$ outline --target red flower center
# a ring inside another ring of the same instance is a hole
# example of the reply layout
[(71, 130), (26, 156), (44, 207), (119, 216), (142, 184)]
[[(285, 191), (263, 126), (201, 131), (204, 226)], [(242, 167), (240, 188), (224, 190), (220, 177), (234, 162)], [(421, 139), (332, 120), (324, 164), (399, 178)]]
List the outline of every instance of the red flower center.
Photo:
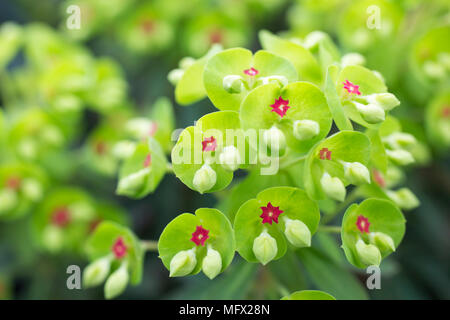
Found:
[(259, 72), (257, 69), (256, 69), (252, 67), (249, 69), (247, 69), (243, 71), (244, 73), (245, 74), (251, 76), (255, 76), (260, 73)]
[(13, 189), (16, 190), (20, 187), (21, 179), (19, 177), (13, 176), (7, 179), (5, 184), (7, 188)]
[(61, 207), (54, 210), (52, 215), (51, 217), (51, 221), (55, 226), (62, 227), (60, 228), (65, 227), (69, 224), (71, 219), (70, 212), (66, 207)]
[(215, 151), (216, 147), (217, 147), (217, 143), (216, 139), (212, 136), (208, 138), (205, 138), (202, 142), (202, 150), (203, 152), (208, 151)]
[(141, 26), (142, 31), (146, 34), (149, 34), (153, 32), (155, 27), (155, 22), (153, 20), (147, 19), (143, 21), (142, 21), (140, 26)]
[(328, 148), (323, 148), (319, 151), (319, 155), (320, 159), (325, 160), (331, 160), (331, 155), (332, 151), (327, 149)]
[(290, 100), (284, 100), (281, 96), (277, 99), (275, 99), (275, 103), (269, 106), (272, 108), (271, 112), (275, 112), (280, 116), (283, 118), (290, 107), (289, 105), (288, 107), (289, 101)]
[(262, 224), (267, 223), (271, 224), (272, 226), (272, 222), (278, 223), (278, 219), (280, 214), (284, 212), (285, 211), (280, 210), (279, 207), (274, 207), (269, 201), (266, 207), (260, 207), (263, 213), (259, 216), (262, 218)]
[(373, 176), (375, 181), (380, 187), (384, 188), (386, 185), (385, 181), (383, 177), (379, 171), (374, 169), (373, 172)]
[(114, 255), (117, 259), (119, 259), (126, 255), (127, 251), (127, 247), (122, 237), (119, 237), (115, 242), (112, 247), (112, 251)]
[(100, 141), (98, 141), (95, 145), (95, 152), (100, 155), (103, 155), (106, 151), (107, 147), (105, 143), (106, 142)]
[(197, 226), (195, 231), (192, 233), (192, 237), (190, 240), (196, 244), (198, 247), (199, 245), (203, 246), (205, 242), (209, 237), (209, 230), (204, 229), (202, 226)]
[(151, 164), (151, 155), (150, 153), (148, 154), (147, 155), (143, 163), (143, 166), (146, 168), (150, 166)]
[(361, 215), (359, 216), (358, 216), (356, 224), (357, 228), (359, 229), (361, 233), (369, 233), (369, 228), (370, 224), (369, 219)]
[(348, 93), (351, 94), (361, 95), (361, 92), (359, 90), (359, 86), (354, 84), (347, 80), (346, 79), (344, 83), (343, 81), (343, 88), (347, 90)]
[(221, 30), (217, 29), (213, 29), (209, 34), (209, 38), (210, 44), (221, 43), (222, 43), (223, 38), (223, 34)]

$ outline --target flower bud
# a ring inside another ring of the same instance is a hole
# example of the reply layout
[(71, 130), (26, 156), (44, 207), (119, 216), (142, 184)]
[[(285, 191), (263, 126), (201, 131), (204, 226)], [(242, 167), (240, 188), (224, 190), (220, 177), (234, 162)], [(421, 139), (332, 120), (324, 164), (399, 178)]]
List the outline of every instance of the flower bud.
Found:
[(58, 251), (63, 247), (64, 237), (63, 231), (59, 227), (52, 225), (47, 225), (43, 231), (42, 236), (42, 240), (43, 244), (48, 250), (52, 252), (56, 252)]
[(303, 247), (309, 247), (311, 244), (311, 233), (308, 227), (302, 221), (285, 218), (285, 230), (284, 232), (289, 242), (293, 245), (300, 248)]
[(0, 214), (1, 216), (2, 212), (6, 212), (11, 210), (17, 205), (19, 201), (18, 196), (16, 191), (8, 188), (7, 188), (0, 190)]
[(375, 245), (371, 244), (366, 244), (363, 240), (359, 239), (356, 243), (356, 249), (357, 253), (363, 264), (370, 266), (370, 265), (374, 265), (378, 266), (381, 262), (381, 255), (380, 251)]
[(32, 201), (37, 201), (41, 199), (43, 195), (43, 192), (41, 184), (36, 180), (31, 178), (27, 178), (22, 181), (21, 186), (21, 190), (24, 196), (28, 199)]
[(398, 149), (406, 147), (408, 147), (417, 143), (417, 142), (416, 138), (412, 135), (407, 133), (399, 132), (395, 132), (382, 139), (386, 143), (394, 149)]
[(446, 73), (445, 66), (444, 66), (439, 63), (429, 60), (424, 62), (423, 67), (424, 73), (429, 77), (435, 79), (443, 79), (446, 77)]
[(208, 247), (207, 253), (202, 263), (202, 269), (205, 275), (212, 280), (214, 278), (219, 274), (222, 268), (222, 260), (219, 252), (215, 250), (210, 247)]
[(131, 141), (124, 140), (117, 142), (114, 146), (112, 152), (114, 157), (118, 159), (126, 159), (131, 156), (134, 152), (136, 148), (136, 144)]
[(386, 234), (381, 232), (373, 232), (369, 234), (370, 242), (375, 245), (381, 250), (379, 251), (385, 252), (389, 251), (390, 252), (395, 252), (395, 246), (394, 242), (392, 238)]
[(316, 121), (310, 120), (298, 120), (293, 123), (293, 134), (295, 138), (302, 141), (311, 139), (315, 137), (319, 134), (320, 130), (320, 126), (319, 125)]
[(412, 163), (415, 161), (411, 153), (405, 150), (399, 149), (395, 150), (386, 150), (386, 153), (390, 160), (392, 160), (395, 164), (400, 165), (407, 165)]
[(315, 47), (319, 44), (319, 42), (325, 39), (326, 38), (326, 34), (324, 32), (320, 31), (311, 31), (305, 38), (303, 44), (304, 47), (308, 49), (311, 49)]
[(323, 190), (328, 197), (339, 201), (343, 201), (345, 198), (346, 194), (346, 190), (344, 185), (340, 179), (336, 177), (331, 177), (326, 171), (322, 176), (321, 181), (320, 179), (321, 186)]
[(399, 207), (403, 209), (410, 210), (414, 209), (420, 205), (420, 202), (416, 196), (412, 193), (410, 189), (406, 188), (402, 188), (396, 191), (388, 190), (386, 192), (389, 198)]
[(103, 282), (109, 274), (111, 263), (111, 256), (107, 256), (96, 260), (90, 264), (84, 269), (83, 274), (83, 284), (84, 288), (96, 286)]
[(175, 86), (176, 86), (183, 76), (185, 72), (183, 69), (176, 68), (178, 69), (174, 69), (169, 72), (167, 78), (170, 83)]
[(260, 80), (262, 85), (270, 83), (275, 83), (282, 87), (286, 86), (289, 82), (287, 78), (284, 76), (280, 76), (274, 75), (272, 76), (262, 77), (258, 79)]
[(271, 151), (271, 154), (275, 152), (278, 152), (278, 156), (284, 153), (286, 146), (286, 139), (284, 134), (281, 130), (274, 126), (269, 129), (264, 131), (263, 136), (263, 143), (267, 146), (268, 146)]
[(229, 93), (239, 93), (243, 91), (245, 89), (243, 81), (244, 81), (243, 77), (242, 77), (238, 75), (228, 75), (223, 78), (223, 88)]
[(43, 127), (41, 131), (41, 136), (42, 140), (51, 145), (53, 145), (58, 146), (62, 144), (64, 140), (64, 137), (59, 128), (53, 125), (48, 125)]
[(170, 263), (170, 277), (178, 277), (187, 275), (191, 273), (194, 269), (197, 263), (195, 252), (195, 248), (178, 252), (172, 259)]
[(226, 170), (233, 171), (237, 170), (240, 164), (241, 164), (241, 160), (240, 155), (238, 149), (234, 146), (231, 145), (224, 148), (222, 152), (220, 154), (219, 159), (220, 163)]
[(348, 53), (344, 55), (341, 59), (341, 64), (344, 69), (346, 66), (357, 65), (363, 65), (366, 63), (366, 59), (361, 54), (351, 52), (353, 53)]
[(350, 162), (352, 163), (342, 161), (344, 168), (345, 177), (348, 181), (350, 183), (356, 185), (367, 183), (370, 183), (371, 179), (370, 178), (370, 173), (367, 167), (362, 164), (358, 162)]
[(207, 164), (205, 164), (198, 170), (197, 170), (194, 176), (193, 180), (193, 184), (196, 190), (201, 193), (211, 189), (216, 183), (217, 179), (217, 175), (215, 171)]
[(400, 102), (396, 97), (394, 94), (388, 93), (379, 93), (377, 94), (373, 94), (366, 97), (366, 101), (369, 103), (375, 104), (381, 106), (384, 110), (388, 111), (391, 110), (400, 104)]
[(94, 218), (95, 218), (95, 211), (93, 207), (89, 203), (83, 202), (78, 202), (71, 204), (68, 208), (69, 211), (74, 220), (83, 221), (88, 221)]
[(148, 136), (149, 134), (150, 129), (152, 126), (152, 121), (148, 119), (144, 118), (135, 118), (126, 122), (125, 126), (125, 130), (136, 138), (140, 139)]
[(179, 65), (181, 69), (185, 70), (191, 66), (196, 62), (196, 59), (195, 59), (191, 57), (185, 57), (180, 60)]
[(144, 187), (146, 183), (148, 176), (150, 173), (150, 168), (147, 167), (120, 179), (117, 188), (116, 193), (120, 195), (128, 195), (132, 196), (140, 192)]
[(375, 124), (381, 122), (385, 120), (385, 113), (383, 109), (379, 106), (378, 105), (369, 103), (370, 104), (365, 105), (357, 102), (353, 102), (357, 109), (360, 114), (365, 121), (371, 124)]
[(30, 159), (34, 159), (37, 156), (38, 152), (38, 146), (37, 142), (33, 139), (28, 137), (20, 140), (17, 146), (18, 153), (23, 157)]
[(110, 275), (106, 281), (104, 289), (105, 299), (111, 299), (121, 294), (125, 289), (129, 281), (129, 276), (127, 268), (127, 264), (125, 261), (119, 268)]
[(272, 237), (269, 234), (265, 229), (258, 237), (254, 239), (253, 246), (253, 252), (258, 260), (264, 265), (265, 265), (269, 262), (274, 259), (277, 254), (278, 250), (276, 240)]

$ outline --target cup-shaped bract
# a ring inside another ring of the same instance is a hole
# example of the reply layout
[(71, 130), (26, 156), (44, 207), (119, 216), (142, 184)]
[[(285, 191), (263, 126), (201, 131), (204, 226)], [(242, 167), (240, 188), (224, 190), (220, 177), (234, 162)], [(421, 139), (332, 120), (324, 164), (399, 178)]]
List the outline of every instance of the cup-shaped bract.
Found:
[[(363, 201), (359, 204), (353, 204), (348, 208), (343, 217), (341, 235), (343, 248), (348, 261), (353, 265), (359, 268), (367, 268), (367, 260), (361, 258), (361, 254), (365, 247), (369, 245), (375, 246), (380, 252), (382, 258), (384, 258), (393, 252), (391, 245), (387, 246), (383, 243), (382, 247), (374, 238), (377, 234), (382, 233), (384, 238), (391, 237), (395, 249), (397, 248), (403, 237), (405, 230), (405, 219), (401, 211), (391, 202), (387, 200), (371, 198)], [(368, 251), (367, 257), (370, 257), (369, 261), (374, 261), (376, 253), (371, 246)], [(360, 242), (357, 249), (358, 240), (364, 243)]]
[(316, 232), (320, 218), (319, 209), (315, 201), (311, 200), (306, 194), (306, 192), (298, 188), (290, 187), (272, 187), (259, 192), (256, 199), (251, 199), (242, 204), (235, 217), (234, 224), (234, 229), (236, 240), (237, 250), (242, 257), (250, 262), (259, 262), (254, 252), (253, 248), (255, 239), (265, 232), (276, 241), (277, 252), (273, 259), (276, 260), (282, 257), (285, 253), (287, 249), (287, 239), (285, 234), (286, 228), (286, 222), (292, 220), (299, 220), (308, 228), (311, 235)]
[[(174, 258), (181, 252), (190, 252), (195, 255), (195, 259), (183, 259), (190, 263), (195, 262), (194, 268), (189, 268), (190, 272), (182, 275), (196, 274), (204, 268), (208, 277), (213, 277), (217, 275), (218, 258), (216, 252), (220, 254), (221, 273), (227, 268), (233, 259), (235, 250), (235, 240), (231, 224), (228, 219), (223, 213), (216, 209), (206, 208), (201, 208), (196, 210), (195, 214), (184, 213), (175, 218), (166, 226), (161, 235), (158, 244), (159, 255), (165, 267), (172, 273), (171, 264)], [(213, 251), (208, 255), (208, 249)]]
[[(256, 87), (264, 83), (274, 82), (281, 86), (297, 80), (297, 73), (294, 67), (289, 61), (282, 57), (263, 50), (258, 51), (253, 55), (251, 51), (241, 48), (233, 48), (218, 53), (211, 57), (206, 64), (204, 69), (203, 76), (204, 85), (208, 96), (216, 108), (223, 110), (233, 110), (238, 111), (242, 101), (249, 92)], [(243, 88), (240, 92), (231, 92), (226, 88), (228, 83), (224, 83), (224, 79), (229, 80), (228, 76), (236, 75), (242, 78)]]

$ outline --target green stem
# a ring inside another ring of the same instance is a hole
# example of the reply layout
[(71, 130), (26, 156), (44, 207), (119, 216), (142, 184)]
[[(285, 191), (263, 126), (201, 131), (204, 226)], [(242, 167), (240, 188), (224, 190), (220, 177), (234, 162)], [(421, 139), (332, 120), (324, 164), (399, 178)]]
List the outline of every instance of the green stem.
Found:
[(141, 244), (145, 251), (157, 251), (158, 249), (158, 241), (154, 240), (143, 240), (142, 239)]
[(322, 220), (322, 224), (326, 224), (331, 221), (334, 217), (356, 200), (359, 196), (358, 192), (358, 189), (354, 189), (346, 198), (345, 201), (339, 204), (334, 212), (328, 215), (324, 216)]
[(170, 163), (168, 163), (166, 167), (166, 172), (168, 173), (172, 173), (172, 174), (174, 173), (172, 164)]
[(306, 159), (307, 155), (305, 155), (300, 157), (292, 159), (281, 164), (280, 169), (283, 169), (289, 167), (298, 163)]
[(341, 227), (339, 226), (319, 226), (318, 231), (319, 232), (337, 233), (340, 233), (341, 231)]

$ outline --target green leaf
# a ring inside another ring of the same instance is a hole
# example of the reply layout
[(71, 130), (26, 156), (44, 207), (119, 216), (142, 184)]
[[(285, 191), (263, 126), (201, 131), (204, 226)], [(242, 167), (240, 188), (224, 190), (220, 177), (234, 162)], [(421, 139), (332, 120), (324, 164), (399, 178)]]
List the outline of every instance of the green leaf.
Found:
[(153, 137), (159, 142), (165, 152), (169, 152), (172, 147), (172, 134), (175, 128), (175, 116), (174, 112), (173, 107), (169, 99), (165, 97), (160, 97), (153, 105), (150, 114), (150, 118), (156, 123)]
[[(219, 252), (221, 257), (222, 263), (221, 273), (227, 268), (233, 259), (235, 250), (235, 241), (233, 231), (230, 222), (223, 213), (216, 209), (204, 208), (196, 209), (195, 215), (188, 213), (183, 213), (170, 222), (163, 231), (158, 242), (158, 247), (159, 255), (165, 267), (170, 271), (170, 265), (173, 257), (181, 251), (188, 250), (195, 248), (196, 264), (194, 268), (190, 274), (197, 274), (202, 268), (202, 263), (209, 247)], [(198, 245), (191, 239), (198, 226), (208, 230), (208, 237), (203, 245)]]
[[(392, 238), (396, 249), (403, 238), (405, 230), (405, 219), (399, 209), (390, 201), (378, 199), (367, 199), (358, 205), (354, 204), (348, 208), (343, 217), (341, 235), (342, 241), (342, 245), (348, 261), (353, 265), (359, 268), (364, 268), (368, 266), (362, 262), (355, 248), (356, 243), (360, 238), (367, 243), (372, 243), (369, 238), (370, 233), (380, 232)], [(358, 229), (357, 222), (360, 215), (369, 220), (369, 234), (363, 232)], [(392, 252), (383, 250), (380, 248), (382, 259), (387, 256)]]
[(322, 291), (314, 290), (303, 290), (301, 291), (297, 291), (293, 293), (288, 296), (283, 297), (281, 300), (336, 300), (334, 297), (327, 293)]

